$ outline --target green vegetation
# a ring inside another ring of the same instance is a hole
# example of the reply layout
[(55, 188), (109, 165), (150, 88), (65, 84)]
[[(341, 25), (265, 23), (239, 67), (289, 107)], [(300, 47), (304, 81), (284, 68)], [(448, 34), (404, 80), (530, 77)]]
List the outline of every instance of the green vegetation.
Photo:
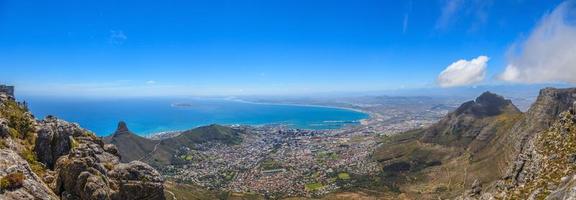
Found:
[(32, 147), (29, 147), (25, 148), (18, 154), (27, 161), (31, 168), (34, 173), (41, 177), (45, 174), (46, 170), (46, 169), (43, 164), (37, 161), (36, 155), (32, 149), (30, 148)]
[(93, 140), (98, 140), (98, 136), (97, 136), (93, 133), (89, 131), (84, 131), (82, 135), (82, 136), (91, 138)]
[(349, 174), (345, 172), (342, 172), (338, 174), (338, 178), (342, 180), (348, 180), (350, 179), (350, 175)]
[(70, 145), (72, 149), (78, 148), (79, 146), (78, 142), (73, 138), (70, 138)]
[(551, 185), (556, 185), (560, 184), (562, 178), (570, 175), (576, 173), (576, 167), (573, 163), (574, 152), (576, 152), (576, 124), (573, 120), (573, 115), (568, 112), (561, 113), (561, 119), (557, 122), (549, 129), (536, 136), (535, 141), (535, 151), (543, 158), (556, 158), (554, 159), (544, 159), (540, 160), (541, 169), (536, 176), (522, 187), (516, 188), (510, 192), (512, 199), (527, 199), (529, 194), (534, 194), (535, 199), (545, 199), (552, 191)]
[(16, 188), (22, 187), (25, 177), (23, 173), (18, 171), (7, 175), (7, 176), (1, 178), (0, 181), (0, 189), (7, 190), (18, 189)]
[(5, 141), (6, 140), (0, 140), (0, 149), (4, 149), (8, 147)]
[(33, 121), (27, 113), (27, 110), (19, 105), (14, 101), (6, 101), (1, 105), (0, 112), (0, 117), (6, 118), (8, 121), (9, 130), (11, 137), (20, 139), (24, 139), (30, 144), (34, 144), (35, 136), (34, 132), (35, 128), (34, 129)]
[[(16, 140), (20, 140), (23, 147), (18, 154), (27, 161), (34, 173), (40, 176), (44, 174), (46, 170), (43, 164), (37, 161), (36, 156), (34, 152), (34, 147), (36, 139), (35, 128), (33, 119), (28, 113), (27, 109), (21, 106), (15, 101), (5, 101), (0, 104), (0, 117), (8, 120), (8, 129), (10, 137)], [(8, 147), (3, 140), (0, 144), (0, 148)]]
[(305, 189), (308, 191), (314, 191), (322, 189), (324, 186), (320, 183), (309, 183), (305, 185)]
[(184, 132), (180, 135), (176, 137), (171, 139), (177, 140), (180, 142), (184, 142), (188, 144), (208, 142), (211, 141), (215, 142), (219, 142), (223, 144), (234, 145), (240, 144), (242, 142), (242, 138), (239, 131), (225, 126), (217, 125), (206, 126), (197, 128)]
[(224, 179), (227, 181), (231, 181), (236, 175), (237, 174), (233, 171), (229, 171), (231, 172), (225, 172), (223, 175)]
[(269, 170), (282, 168), (282, 167), (278, 162), (271, 158), (267, 158), (261, 162), (261, 166), (263, 170)]
[(339, 158), (337, 154), (333, 152), (329, 152), (323, 151), (324, 152), (320, 152), (317, 154), (317, 158), (321, 160), (337, 160)]
[(191, 161), (193, 158), (193, 156), (191, 155), (182, 155), (179, 157), (183, 160), (187, 161)]
[(104, 163), (104, 167), (108, 170), (112, 170), (114, 168), (114, 164), (109, 162), (105, 162), (107, 163)]
[(183, 184), (175, 183), (171, 181), (166, 181), (164, 186), (165, 190), (165, 197), (167, 200), (178, 199), (194, 200), (215, 199), (243, 200), (252, 200), (265, 199), (261, 196), (256, 194), (244, 193), (234, 193), (208, 190), (201, 187), (190, 184)]

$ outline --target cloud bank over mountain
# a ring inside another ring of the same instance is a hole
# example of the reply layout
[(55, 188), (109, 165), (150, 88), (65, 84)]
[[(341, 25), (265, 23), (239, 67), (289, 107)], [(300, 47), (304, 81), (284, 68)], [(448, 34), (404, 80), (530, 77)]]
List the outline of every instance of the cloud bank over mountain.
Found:
[(490, 60), (487, 56), (480, 56), (476, 58), (469, 61), (463, 59), (455, 62), (450, 65), (444, 70), (441, 72), (437, 78), (437, 82), (439, 86), (444, 87), (451, 87), (464, 86), (473, 84), (478, 83), (484, 80), (486, 75), (487, 62)]
[(527, 38), (519, 44), (514, 45), (510, 50), (510, 54), (508, 60), (508, 64), (504, 72), (499, 75), (498, 78), (505, 81), (523, 83), (569, 82), (570, 83), (576, 83), (576, 50), (576, 5), (575, 1), (566, 1), (558, 6), (550, 13), (544, 16)]

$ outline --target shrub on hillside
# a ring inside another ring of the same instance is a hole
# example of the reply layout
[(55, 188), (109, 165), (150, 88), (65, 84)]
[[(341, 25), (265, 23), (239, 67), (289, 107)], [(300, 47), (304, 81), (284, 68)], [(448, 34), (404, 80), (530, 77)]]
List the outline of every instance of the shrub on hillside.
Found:
[(11, 190), (16, 189), (22, 187), (24, 182), (25, 178), (24, 174), (21, 172), (15, 172), (5, 176), (0, 179), (0, 188), (4, 190)]

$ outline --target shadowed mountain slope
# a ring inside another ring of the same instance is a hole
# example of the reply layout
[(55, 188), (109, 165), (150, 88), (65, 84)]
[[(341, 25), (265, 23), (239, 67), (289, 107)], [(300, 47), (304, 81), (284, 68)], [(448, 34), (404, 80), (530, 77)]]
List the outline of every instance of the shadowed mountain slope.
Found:
[(407, 194), (413, 194), (415, 198), (420, 198), (424, 194), (432, 198), (438, 197), (443, 198), (453, 197), (465, 190), (476, 180), (482, 182), (490, 182), (498, 179), (504, 174), (507, 166), (506, 158), (511, 150), (507, 150), (503, 141), (511, 128), (521, 118), (522, 114), (511, 102), (498, 95), (489, 92), (485, 92), (473, 101), (466, 102), (437, 123), (426, 129), (412, 131), (385, 138), (382, 145), (375, 152), (373, 157), (382, 164), (383, 169), (391, 186), (401, 185), (399, 189)]
[(471, 199), (566, 199), (576, 197), (571, 191), (576, 190), (576, 169), (574, 163), (576, 144), (574, 136), (576, 88), (560, 89), (546, 88), (541, 90), (536, 101), (526, 113), (521, 113), (510, 101), (491, 93), (486, 92), (473, 101), (467, 102), (432, 126), (426, 129), (413, 131), (385, 138), (382, 145), (374, 152), (374, 158), (381, 163), (387, 180), (405, 196), (418, 199), (454, 198)]
[(493, 123), (497, 118), (496, 116), (509, 115), (516, 115), (521, 113), (518, 108), (512, 104), (511, 100), (507, 100), (500, 96), (489, 92), (485, 92), (474, 101), (470, 101), (463, 104), (453, 112), (449, 114), (439, 122), (424, 131), (421, 141), (428, 143), (432, 143), (450, 146), (465, 147), (476, 140), (488, 141), (493, 135), (491, 130)]
[(229, 145), (235, 145), (242, 142), (242, 131), (228, 127), (219, 125), (212, 125), (200, 127), (183, 132), (175, 137), (158, 140), (154, 140), (142, 137), (135, 134), (128, 130), (127, 126), (124, 122), (120, 122), (117, 131), (112, 135), (105, 138), (106, 142), (116, 145), (124, 163), (135, 160), (140, 160), (148, 163), (154, 166), (159, 166), (171, 164), (174, 156), (180, 148), (193, 148), (198, 144), (210, 142), (219, 143)]
[(116, 132), (111, 136), (104, 138), (104, 142), (114, 144), (119, 149), (119, 153), (121, 156), (121, 162), (129, 162), (135, 160), (139, 160), (143, 158), (153, 151), (156, 146), (159, 142), (142, 137), (135, 134), (130, 131), (124, 122), (119, 122)]

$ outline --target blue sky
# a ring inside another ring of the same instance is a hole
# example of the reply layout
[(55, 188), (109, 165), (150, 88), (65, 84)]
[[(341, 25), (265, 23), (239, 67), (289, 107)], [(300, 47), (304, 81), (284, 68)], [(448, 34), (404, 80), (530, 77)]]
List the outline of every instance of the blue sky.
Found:
[[(507, 53), (514, 44), (529, 40), (544, 17), (554, 11), (562, 1), (550, 0), (416, 0), (410, 1), (328, 0), (263, 0), (141, 1), (80, 1), (0, 0), (0, 82), (16, 85), (21, 93), (29, 95), (54, 95), (137, 96), (204, 95), (301, 94), (324, 92), (372, 91), (405, 88), (438, 87), (437, 78), (448, 66), (460, 59), (471, 60), (480, 56), (488, 56), (485, 78), (472, 84), (502, 84), (496, 77), (515, 61), (525, 66), (529, 59), (510, 59)], [(515, 76), (506, 76), (513, 80), (522, 80)]]

